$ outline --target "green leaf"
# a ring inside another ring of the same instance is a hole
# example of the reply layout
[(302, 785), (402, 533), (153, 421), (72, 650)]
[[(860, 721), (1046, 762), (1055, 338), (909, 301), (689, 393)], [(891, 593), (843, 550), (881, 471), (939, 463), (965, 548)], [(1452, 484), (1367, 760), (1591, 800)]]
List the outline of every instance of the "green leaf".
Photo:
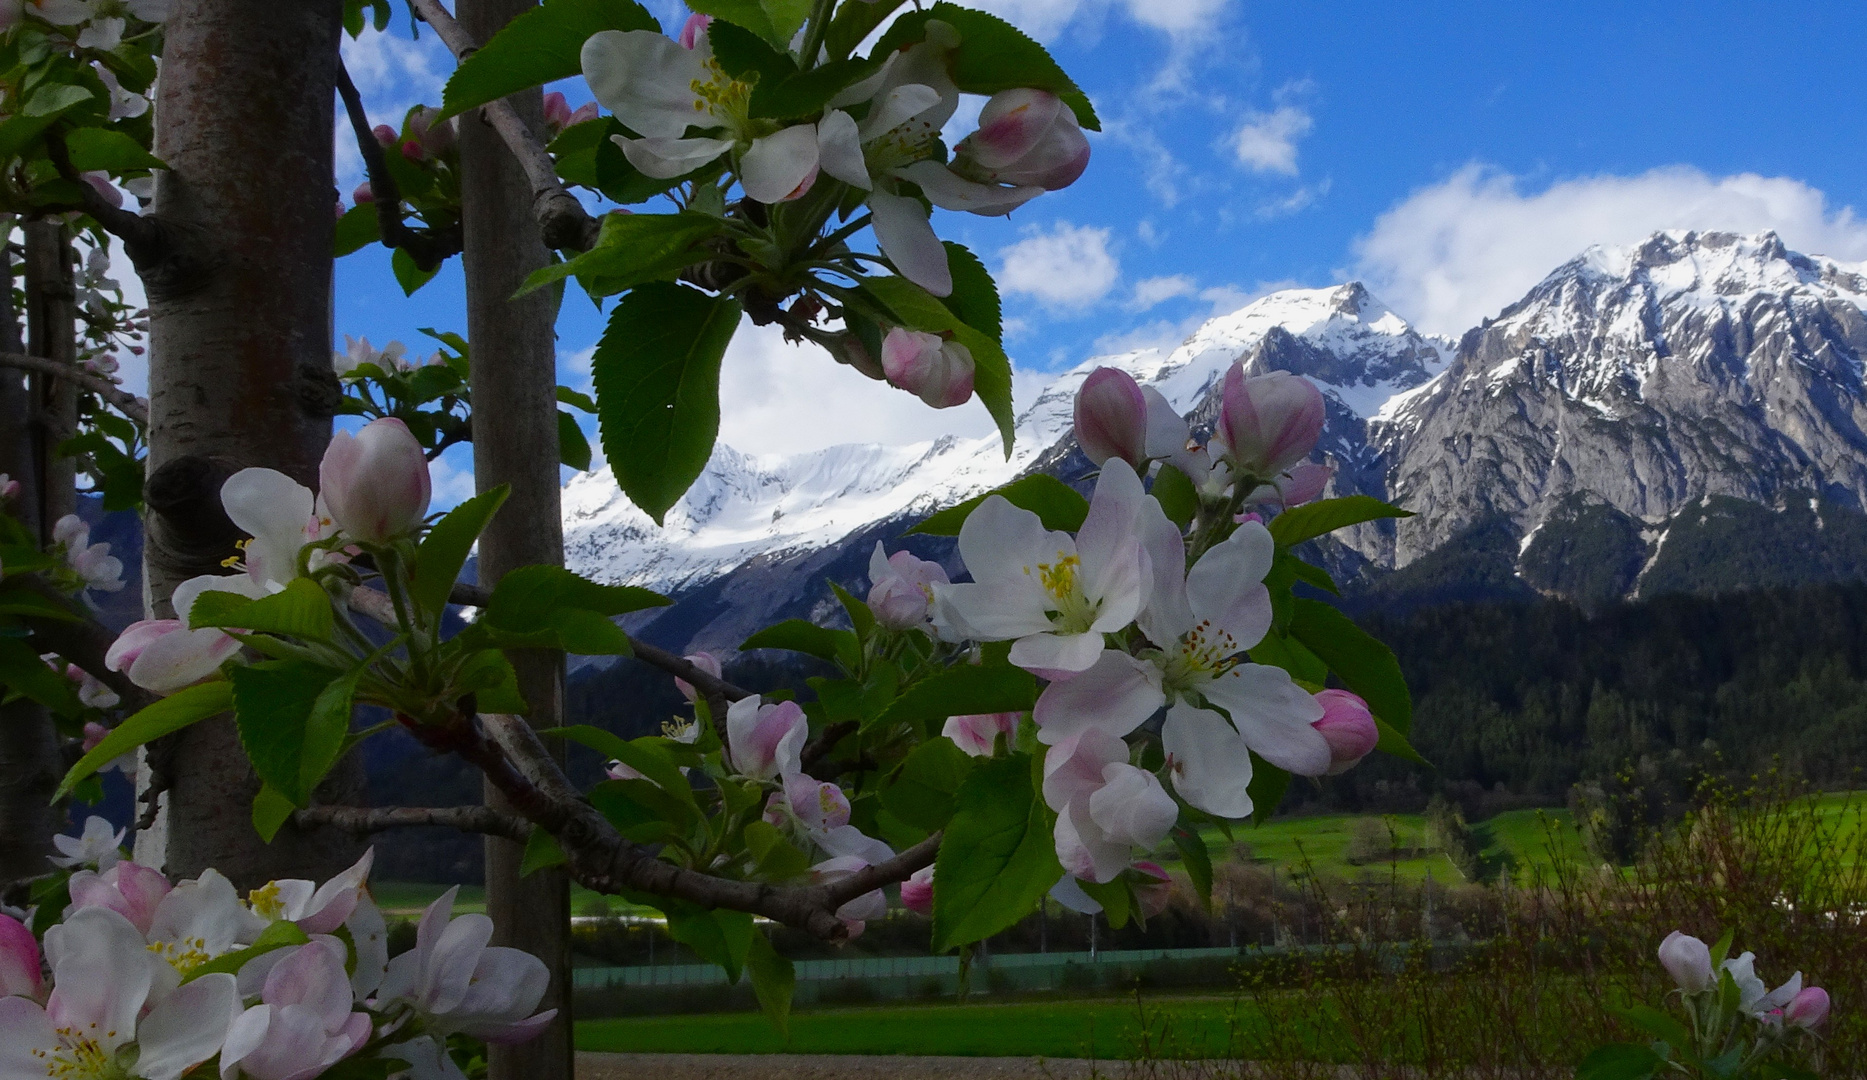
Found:
[(1253, 662), (1283, 668), (1297, 681), (1320, 690), (1326, 683), (1329, 668), (1300, 643), (1272, 631), (1248, 652)]
[(653, 282), (631, 291), (617, 305), (592, 360), (604, 450), (621, 489), (658, 524), (704, 469), (719, 431), (719, 366), (741, 316), (738, 302), (672, 283)]
[(825, 38), (825, 47), (831, 60), (847, 58), (875, 28), (881, 25), (906, 0), (863, 0), (863, 2), (841, 4), (833, 17)]
[(650, 782), (640, 780), (598, 782), (588, 793), (589, 802), (627, 839), (642, 844), (664, 843), (681, 838), (697, 813), (670, 802), (672, 797)]
[(1038, 691), (1035, 677), (1022, 669), (1004, 663), (957, 664), (910, 686), (877, 721), (884, 725), (906, 722), (926, 727), (942, 724), (949, 716), (1028, 711), (1034, 707)]
[(271, 843), (276, 834), (297, 808), (292, 801), (270, 784), (262, 782), (260, 789), (255, 796), (252, 807), (252, 821), (256, 831), (263, 841)]
[(229, 591), (211, 590), (201, 592), (188, 615), (189, 626), (195, 629), (207, 627), (229, 628), (277, 634), (317, 641), (329, 641), (335, 627), (330, 598), (316, 581), (306, 578), (296, 578), (281, 591), (255, 600)]
[[(23, 587), (19, 588), (0, 587), (0, 614), (18, 615), (71, 623), (82, 622), (83, 618), (65, 604), (32, 588)], [(23, 571), (8, 563), (4, 568), (10, 573), (17, 574)]]
[(548, 0), (542, 5), (517, 16), (459, 65), (444, 87), (442, 112), (450, 117), (530, 87), (581, 74), (581, 48), (590, 37), (605, 30), (661, 30), (658, 21), (636, 0)]
[(1176, 467), (1163, 463), (1151, 486), (1150, 492), (1160, 504), (1167, 518), (1183, 529), (1189, 526), (1198, 510), (1198, 494), (1192, 481)]
[(300, 765), (298, 791), (303, 793), (306, 801), (342, 754), (350, 731), (355, 690), (362, 672), (360, 668), (327, 685), (314, 702), (306, 721)]
[[(694, 13), (714, 16), (738, 28), (750, 31), (778, 50), (785, 50), (791, 38), (780, 33), (771, 15), (759, 0), (699, 0), (686, 5)], [(715, 38), (714, 28), (710, 27), (709, 39)]]
[(411, 296), (434, 278), (440, 266), (424, 270), (417, 265), (413, 257), (403, 248), (396, 248), (392, 254), (391, 266), (394, 277), (407, 296)]
[(1652, 1048), (1641, 1044), (1617, 1043), (1602, 1046), (1591, 1052), (1577, 1068), (1577, 1080), (1646, 1080), (1666, 1063)]
[(503, 484), (463, 502), (450, 511), (430, 529), (418, 548), (411, 590), (412, 597), (423, 609), (437, 614), (444, 610), (451, 592), (475, 542), (509, 494), (509, 486)]
[(1290, 547), (1346, 526), (1383, 518), (1405, 518), (1413, 514), (1366, 495), (1351, 495), (1344, 497), (1317, 501), (1286, 510), (1275, 517), (1267, 527), (1279, 546)]
[(626, 740), (606, 730), (590, 725), (573, 725), (547, 730), (544, 734), (557, 735), (588, 747), (610, 759), (619, 760), (671, 794), (685, 795), (691, 802), (691, 787), (673, 759), (664, 748), (665, 739), (659, 736), (646, 736), (633, 740)]
[(116, 758), (151, 741), (228, 710), (233, 705), (233, 687), (229, 682), (217, 680), (186, 688), (145, 708), (128, 718), (81, 758), (67, 773), (53, 797), (54, 801), (65, 796), (75, 784)]
[(535, 827), (530, 832), (521, 858), (520, 873), (522, 879), (541, 869), (564, 864), (568, 859), (555, 837), (545, 829)]
[(708, 27), (708, 40), (720, 69), (734, 79), (758, 85), (777, 83), (797, 73), (797, 64), (788, 53), (784, 44), (770, 45), (762, 38), (763, 32), (749, 29), (753, 23), (729, 19), (729, 21), (717, 21)]
[(508, 572), (493, 590), (481, 622), (507, 647), (553, 648), (583, 655), (628, 655), (631, 650), (627, 633), (610, 621), (611, 617), (669, 603), (666, 598), (645, 589), (596, 583), (556, 565), (529, 565)]
[[(299, 660), (273, 660), (235, 668), (230, 673), (236, 719), (242, 746), (259, 777), (296, 805), (305, 806), (310, 792), (304, 785), (301, 761), (312, 725), (312, 715), (321, 703), (331, 710), (339, 698), (325, 698), (326, 689), (343, 679), (331, 669)], [(339, 692), (342, 704), (348, 705), (349, 694)]]
[(603, 218), (597, 243), (588, 251), (566, 261), (551, 264), (533, 272), (514, 295), (521, 296), (574, 275), (584, 282), (593, 295), (611, 295), (651, 281), (672, 281), (684, 267), (711, 259), (715, 253), (703, 244), (724, 229), (719, 219), (703, 214), (682, 212), (671, 214), (609, 214)]
[(964, 246), (952, 241), (944, 241), (953, 280), (953, 292), (941, 302), (961, 321), (996, 341), (1002, 338), (1001, 304), (995, 282), (980, 259)]
[(561, 463), (579, 472), (588, 471), (592, 461), (591, 448), (575, 417), (568, 412), (560, 410), (558, 414), (558, 434), (559, 458)]
[(1088, 511), (1088, 501), (1067, 484), (1049, 474), (1035, 473), (994, 490), (969, 499), (955, 506), (937, 512), (909, 530), (908, 534), (920, 533), (932, 535), (957, 536), (971, 512), (987, 498), (994, 495), (1001, 496), (1014, 505), (1037, 514), (1047, 530), (1073, 532), (1080, 529)]
[(71, 681), (43, 661), (37, 651), (17, 638), (0, 638), (0, 696), (6, 691), (14, 691), (45, 706), (59, 716), (77, 717), (84, 708)]
[(770, 648), (804, 653), (832, 663), (837, 662), (839, 637), (854, 637), (850, 632), (828, 629), (800, 619), (790, 619), (758, 631), (740, 645), (740, 651)]
[(1431, 767), (1431, 763), (1413, 748), (1406, 736), (1377, 716), (1375, 721), (1379, 735), (1376, 750), (1406, 760)]
[(1612, 1012), (1652, 1035), (1670, 1044), (1678, 1046), (1690, 1046), (1694, 1040), (1685, 1025), (1672, 1015), (1644, 1004), (1635, 1004), (1628, 1007), (1609, 1007)]
[(750, 115), (755, 118), (801, 118), (819, 113), (842, 90), (874, 73), (880, 65), (872, 60), (846, 59), (831, 61), (804, 72), (793, 72), (775, 79), (761, 78), (755, 86), (749, 103)]
[(1290, 562), (1292, 571), (1296, 579), (1331, 594), (1339, 595), (1339, 590), (1330, 574), (1321, 568), (1283, 552), (1279, 553)]
[(1078, 884), (1084, 893), (1101, 905), (1103, 915), (1112, 929), (1121, 929), (1135, 913), (1131, 886), (1124, 875), (1106, 883), (1099, 883), (1078, 879)]
[(556, 395), (558, 402), (586, 413), (595, 414), (597, 410), (597, 406), (594, 400), (587, 395), (560, 384), (556, 389)]
[(902, 277), (879, 277), (863, 279), (863, 287), (893, 313), (904, 326), (925, 332), (950, 333), (953, 340), (969, 349), (975, 363), (974, 390), (996, 422), (1009, 458), (1014, 437), (1015, 415), (1012, 408), (1010, 362), (998, 340), (962, 321), (949, 307), (917, 285)]
[(809, 871), (810, 858), (766, 820), (755, 820), (746, 826), (744, 835), (747, 851), (753, 856), (755, 873), (760, 879), (781, 882), (798, 877)]
[(873, 632), (876, 624), (874, 614), (863, 601), (857, 599), (836, 582), (830, 581), (829, 585), (851, 620), (852, 626), (858, 639), (866, 640)]
[(1169, 835), (1182, 857), (1182, 863), (1203, 905), (1210, 911), (1213, 870), (1210, 854), (1203, 838), (1197, 829), (1179, 825)]
[(373, 203), (363, 203), (350, 208), (339, 219), (336, 227), (333, 256), (341, 258), (380, 241), (381, 237), (379, 212)]
[(960, 788), (936, 861), (932, 950), (938, 953), (976, 942), (1010, 927), (1035, 908), (1063, 873), (1055, 852), (1050, 816), (1032, 783), (1032, 760), (1021, 754), (980, 763)]
[(1406, 682), (1392, 650), (1354, 624), (1345, 614), (1321, 601), (1296, 598), (1289, 632), (1331, 668), (1349, 690), (1366, 700), (1373, 713), (1403, 735), (1410, 732), (1412, 704)]
[(82, 127), (67, 133), (66, 140), (73, 168), (81, 172), (102, 171), (113, 175), (166, 168), (165, 164), (129, 135), (115, 129), (95, 127)]
[(453, 685), (461, 693), (475, 694), (475, 708), (484, 712), (524, 714), (530, 707), (519, 692), (516, 673), (508, 659), (497, 649), (479, 649), (456, 672)]
[(904, 822), (929, 832), (944, 828), (953, 813), (957, 794), (977, 763), (949, 739), (933, 738), (916, 747), (895, 771), (881, 794), (882, 805)]
[(1253, 804), (1252, 820), (1260, 826), (1276, 814), (1290, 783), (1290, 774), (1253, 753), (1249, 756), (1254, 770), (1246, 791)]
[(306, 944), (311, 939), (292, 921), (280, 919), (272, 922), (263, 929), (248, 947), (224, 954), (190, 970), (180, 983), (185, 984), (210, 974), (236, 974), (246, 963), (259, 956), (280, 948)]
[(962, 41), (947, 60), (954, 83), (961, 92), (991, 95), (1003, 90), (1028, 87), (1053, 92), (1069, 105), (1083, 128), (1100, 131), (1100, 124), (1088, 99), (1042, 46), (1000, 17), (943, 1), (926, 10), (910, 13), (896, 20), (875, 47), (871, 55), (884, 57), (895, 50), (924, 39), (928, 20), (940, 20), (958, 29)]
[(746, 961), (756, 995), (764, 1012), (782, 1038), (788, 1039), (788, 1019), (795, 988), (795, 974), (792, 962), (777, 952), (764, 935), (755, 932), (749, 944)]
[(723, 967), (730, 982), (737, 982), (747, 958), (754, 932), (751, 914), (741, 912), (705, 909), (690, 903), (657, 899), (665, 915), (670, 936), (690, 948), (704, 959)]

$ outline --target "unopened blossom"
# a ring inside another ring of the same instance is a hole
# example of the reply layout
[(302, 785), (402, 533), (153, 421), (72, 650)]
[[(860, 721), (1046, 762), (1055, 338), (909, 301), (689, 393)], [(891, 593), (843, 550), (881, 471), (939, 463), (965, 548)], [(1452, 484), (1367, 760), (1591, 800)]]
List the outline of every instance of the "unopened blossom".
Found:
[(980, 112), (978, 128), (955, 147), (953, 170), (973, 180), (1057, 190), (1073, 184), (1087, 167), (1091, 149), (1072, 110), (1051, 92), (1029, 88), (1016, 88), (995, 93)]
[(241, 647), (236, 640), (216, 629), (192, 630), (180, 619), (156, 619), (133, 622), (115, 640), (106, 654), (105, 663), (108, 670), (122, 672), (136, 685), (159, 695), (169, 695), (216, 675), (222, 664), (236, 655)]
[(241, 1012), (230, 1025), (220, 1057), (220, 1075), (225, 1080), (244, 1074), (257, 1080), (310, 1080), (357, 1051), (370, 1039), (373, 1026), (371, 1014), (353, 1008), (356, 999), (344, 965), (349, 953), (340, 939), (322, 936), (306, 944), (281, 950), (283, 957), (272, 966), (264, 982), (259, 1002)]
[(1152, 918), (1160, 914), (1169, 906), (1173, 890), (1172, 879), (1160, 865), (1151, 861), (1139, 861), (1131, 868), (1146, 882), (1137, 882), (1133, 890), (1140, 907), (1143, 918)]
[(996, 495), (986, 498), (964, 521), (957, 546), (973, 582), (935, 587), (935, 623), (947, 640), (1013, 641), (1009, 661), (1046, 677), (1067, 677), (1088, 670), (1102, 654), (1104, 635), (1125, 628), (1146, 605), (1154, 573), (1137, 531), (1144, 501), (1151, 502), (1133, 468), (1112, 459), (1100, 475), (1085, 522), (1077, 535), (1046, 530), (1038, 516)]
[(1333, 466), (1314, 462), (1303, 462), (1254, 490), (1245, 500), (1244, 506), (1273, 508), (1279, 511), (1313, 501), (1322, 495), (1334, 473)]
[[(444, 120), (440, 119), (440, 110), (431, 107), (421, 106), (411, 111), (406, 119), (406, 128), (411, 138), (404, 146), (404, 154), (415, 160), (430, 156), (441, 156), (452, 150), (456, 142), (455, 120), (451, 118)], [(411, 155), (409, 151), (411, 146), (417, 148), (417, 152)]]
[(429, 905), (418, 925), (416, 947), (392, 959), (378, 991), (378, 1002), (405, 999), (420, 1017), (425, 1031), (437, 1037), (457, 1032), (493, 1043), (520, 1043), (537, 1035), (556, 1015), (555, 1009), (533, 1014), (549, 985), (549, 973), (543, 962), (523, 950), (488, 945), (494, 927), (490, 918), (477, 913), (451, 918), (457, 886)]
[[(354, 203), (358, 205), (370, 204), (374, 202), (374, 193), (370, 182), (366, 180), (359, 184), (353, 191), (352, 198)], [(345, 354), (335, 353), (333, 359), (333, 368), (340, 377), (348, 373), (354, 364), (349, 362)]]
[[(1270, 598), (1263, 581), (1274, 559), (1275, 543), (1261, 524), (1246, 524), (1211, 549), (1186, 574), (1182, 537), (1149, 496), (1142, 523), (1153, 580), (1150, 601), (1136, 622), (1155, 648), (1137, 656), (1114, 649), (1100, 650), (1079, 676), (1047, 686), (1033, 711), (1040, 741), (1055, 746), (1091, 727), (1118, 738), (1132, 732), (1164, 705), (1169, 707), (1161, 732), (1175, 790), (1193, 806), (1223, 818), (1239, 818), (1250, 814), (1251, 752), (1297, 775), (1325, 775), (1335, 762), (1328, 741), (1312, 725), (1323, 716), (1323, 707), (1282, 669), (1241, 660), (1241, 654), (1259, 642), (1271, 624)], [(1126, 468), (1112, 459), (1109, 468)]]
[(402, 358), (406, 353), (406, 346), (398, 341), (390, 341), (380, 352), (372, 347), (367, 336), (355, 338), (345, 334), (346, 350), (333, 353), (333, 369), (340, 378), (349, 377), (360, 365), (371, 364), (389, 375), (407, 368)]
[(934, 866), (929, 865), (917, 871), (906, 880), (901, 883), (900, 894), (903, 905), (908, 909), (924, 916), (931, 916), (933, 908), (933, 888)]
[(106, 871), (121, 859), (120, 849), (127, 829), (116, 829), (104, 818), (93, 815), (87, 818), (81, 834), (75, 837), (62, 834), (55, 834), (52, 841), (61, 854), (50, 859), (54, 865), (69, 868), (88, 865)]
[(993, 755), (1001, 737), (1009, 744), (1016, 734), (1018, 726), (1024, 714), (1019, 711), (987, 714), (973, 714), (948, 717), (943, 727), (941, 734), (956, 744), (964, 752), (973, 757), (988, 757)]
[(9, 500), (16, 497), (22, 488), (19, 481), (12, 478), (6, 473), (0, 473), (0, 499)]
[(892, 385), (912, 393), (934, 408), (946, 408), (963, 404), (971, 398), (974, 384), (975, 362), (969, 349), (958, 342), (934, 334), (897, 327), (890, 329), (883, 342), (881, 363), (887, 379)]
[(368, 875), (373, 864), (374, 849), (370, 847), (354, 865), (320, 885), (306, 879), (283, 879), (273, 881), (248, 893), (247, 905), (254, 914), (267, 922), (284, 919), (294, 923), (307, 934), (330, 934), (346, 923), (364, 896)]
[[(709, 652), (702, 650), (682, 657), (703, 672), (717, 679), (723, 676), (723, 668), (720, 660)], [(695, 686), (686, 680), (676, 677), (674, 681), (676, 688), (690, 704), (695, 702), (700, 695)]]
[(801, 708), (793, 700), (764, 704), (757, 694), (730, 704), (727, 715), (727, 753), (730, 764), (738, 774), (760, 780), (768, 780), (800, 773), (801, 751), (808, 733), (808, 722)]
[(706, 32), (713, 19), (709, 14), (691, 13), (684, 22), (677, 39), (683, 47), (691, 50), (699, 46), (705, 39)]
[(1347, 690), (1329, 689), (1316, 693), (1314, 697), (1323, 710), (1323, 716), (1312, 724), (1329, 745), (1333, 763), (1328, 772), (1331, 776), (1345, 772), (1374, 750), (1379, 743), (1379, 731), (1367, 702)]
[(0, 996), (18, 996), (35, 999), (41, 998), (44, 992), (40, 949), (32, 933), (20, 921), (0, 913)]
[(1790, 1027), (1805, 1029), (1810, 1029), (1822, 1023), (1830, 1012), (1830, 998), (1826, 991), (1819, 987), (1810, 986), (1800, 990), (1783, 1009), (1783, 1022)]
[(1112, 881), (1131, 863), (1133, 848), (1151, 849), (1165, 839), (1178, 816), (1178, 807), (1153, 774), (1129, 764), (1127, 743), (1103, 730), (1090, 726), (1049, 749), (1044, 762), (1043, 794), (1047, 804), (1059, 814), (1054, 832), (1057, 855), (1065, 870), (1076, 877), (1101, 883)]
[(934, 586), (948, 585), (950, 580), (944, 569), (936, 562), (921, 559), (906, 551), (887, 554), (878, 540), (871, 557), (868, 573), (872, 584), (866, 601), (880, 626), (897, 631), (920, 627), (926, 623), (932, 602)]
[(1679, 988), (1687, 994), (1701, 993), (1716, 988), (1717, 976), (1713, 969), (1710, 948), (1701, 939), (1674, 930), (1664, 940), (1658, 950), (1659, 960)]
[(55, 522), (53, 538), (55, 543), (60, 546), (65, 563), (84, 583), (83, 588), (115, 593), (124, 587), (122, 561), (110, 555), (111, 545), (107, 543), (90, 544), (89, 539), (89, 526), (75, 515), (67, 515)]
[(1123, 459), (1140, 474), (1152, 460), (1170, 459), (1185, 472), (1189, 470), (1179, 460), (1188, 454), (1189, 425), (1154, 387), (1141, 387), (1127, 372), (1111, 367), (1099, 367), (1087, 377), (1074, 402), (1074, 432), (1080, 448), (1093, 463), (1101, 465), (1111, 458)]
[(554, 91), (544, 96), (543, 107), (544, 121), (548, 130), (554, 135), (587, 120), (595, 118), (598, 113), (596, 103), (591, 102), (572, 110), (562, 92)]
[(123, 916), (107, 909), (89, 907), (48, 930), (45, 944), (55, 986), (43, 1007), (26, 997), (0, 997), (0, 1066), (8, 1077), (44, 1076), (61, 1080), (173, 1080), (219, 1052), (238, 1002), (234, 976), (223, 973), (208, 974), (182, 985), (158, 980), (142, 935)]
[(426, 516), (432, 492), (428, 463), (421, 446), (401, 420), (392, 417), (373, 420), (354, 435), (340, 431), (333, 436), (320, 465), (320, 493), (337, 525), (348, 538), (365, 543), (382, 543), (410, 533)]
[(1307, 379), (1281, 371), (1250, 377), (1245, 376), (1241, 361), (1227, 370), (1223, 385), (1221, 409), (1213, 438), (1236, 471), (1258, 478), (1275, 478), (1309, 457), (1320, 437), (1326, 411), (1320, 391)]
[(125, 917), (140, 933), (148, 934), (153, 923), (157, 907), (172, 890), (171, 884), (159, 871), (124, 859), (102, 871), (78, 870), (69, 880), (68, 889), (71, 902), (65, 913), (68, 918), (75, 911), (90, 907), (107, 908)]

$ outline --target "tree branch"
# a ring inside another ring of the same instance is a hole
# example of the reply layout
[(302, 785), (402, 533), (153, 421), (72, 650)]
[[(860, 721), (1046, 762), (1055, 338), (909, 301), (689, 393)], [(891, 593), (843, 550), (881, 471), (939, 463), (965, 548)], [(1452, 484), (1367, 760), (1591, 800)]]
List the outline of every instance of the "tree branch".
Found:
[(463, 251), (463, 228), (457, 223), (450, 229), (439, 231), (411, 228), (403, 219), (401, 193), (387, 162), (382, 145), (375, 138), (359, 93), (341, 60), (337, 68), (337, 86), (366, 167), (382, 241), (389, 248), (406, 250), (420, 270), (434, 270), (448, 258)]
[[(547, 149), (507, 101), (502, 99), (480, 107), (481, 116), (494, 128), (522, 168), (533, 190), (533, 213), (548, 248), (584, 251), (595, 245), (599, 223), (589, 215), (580, 202), (561, 184)], [(411, 6), (423, 20), (429, 23), (459, 62), (463, 61), (479, 47), (438, 0), (409, 0)]]
[[(44, 618), (27, 618), (32, 631), (35, 647), (57, 654), (97, 678), (119, 696), (123, 708), (132, 714), (159, 699), (130, 681), (123, 673), (109, 670), (104, 663), (106, 655), (117, 636), (99, 622), (88, 618), (75, 622)], [(36, 581), (30, 585), (47, 597), (63, 603), (66, 597), (42, 582)]]
[(154, 217), (146, 217), (112, 204), (73, 167), (63, 135), (59, 130), (53, 129), (46, 132), (47, 153), (60, 177), (77, 187), (83, 212), (95, 220), (108, 232), (124, 240), (126, 252), (137, 267), (154, 266), (167, 260), (173, 253), (167, 232)]
[(129, 393), (107, 379), (61, 361), (18, 353), (0, 352), (0, 367), (10, 367), (66, 380), (94, 393), (142, 427), (148, 427), (148, 406), (146, 400)]
[(374, 808), (342, 806), (315, 806), (293, 812), (293, 821), (300, 829), (323, 825), (360, 836), (395, 828), (429, 826), (446, 826), (462, 831), (503, 837), (523, 844), (532, 832), (532, 825), (521, 817), (486, 806), (468, 806), (437, 808), (398, 807)]

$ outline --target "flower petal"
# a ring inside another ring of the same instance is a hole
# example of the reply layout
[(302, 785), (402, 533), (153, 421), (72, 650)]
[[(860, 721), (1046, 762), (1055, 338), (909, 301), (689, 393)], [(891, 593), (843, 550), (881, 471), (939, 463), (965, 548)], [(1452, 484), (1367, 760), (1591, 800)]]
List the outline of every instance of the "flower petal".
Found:
[(903, 276), (939, 298), (951, 295), (953, 285), (946, 250), (932, 228), (927, 213), (916, 199), (874, 190), (867, 199), (872, 212), (872, 229), (880, 248)]
[(54, 1025), (40, 1005), (23, 996), (0, 997), (0, 1076), (10, 1078), (47, 1076), (46, 1056), (62, 1046)]
[(1131, 852), (1129, 844), (1111, 841), (1091, 817), (1086, 797), (1073, 801), (1059, 814), (1054, 833), (1054, 841), (1059, 861), (1067, 872), (1076, 877), (1099, 883), (1113, 881), (1128, 865)]
[(848, 113), (838, 110), (828, 111), (817, 126), (819, 163), (824, 173), (865, 190), (874, 190), (862, 150), (858, 126)]
[[(1117, 650), (1104, 650), (1092, 666), (1072, 678), (1048, 684), (1033, 710), (1040, 742), (1054, 746), (1085, 730), (1094, 727), (1118, 738), (1134, 731), (1165, 703), (1158, 667)], [(1086, 635), (1100, 642), (1100, 635)]]
[(276, 469), (247, 468), (235, 473), (221, 486), (220, 500), (231, 521), (254, 539), (245, 551), (245, 561), (254, 574), (273, 581), (286, 582), (296, 575), (296, 563), (315, 504), (312, 491)]
[(1272, 611), (1268, 591), (1262, 583), (1271, 566), (1276, 547), (1267, 529), (1259, 522), (1246, 522), (1228, 538), (1205, 553), (1187, 575), (1186, 592), (1194, 620), (1210, 621), (1215, 630), (1230, 635), (1240, 651), (1250, 649), (1261, 641), (1271, 625)]
[(581, 48), (581, 69), (594, 97), (630, 129), (647, 138), (677, 138), (691, 125), (710, 126), (715, 117), (700, 108), (702, 104), (692, 85), (708, 80), (705, 55), (697, 50), (690, 50), (657, 31), (606, 31), (591, 36)]
[(993, 184), (982, 184), (964, 179), (938, 161), (926, 160), (895, 170), (895, 174), (918, 185), (931, 202), (944, 209), (969, 212), (986, 216), (995, 216), (1007, 214), (1044, 192), (1045, 188), (1034, 186), (1009, 187)]
[(1070, 634), (1040, 633), (1018, 638), (1009, 651), (1009, 662), (1043, 677), (1055, 680), (1070, 680), (1072, 676), (1088, 670), (1104, 651), (1104, 637), (1100, 632)]
[(1152, 498), (1140, 514), (1138, 524), (1139, 540), (1148, 557), (1152, 578), (1146, 605), (1139, 613), (1136, 621), (1149, 640), (1163, 648), (1172, 648), (1196, 623), (1189, 601), (1185, 570), (1185, 542), (1179, 527), (1171, 522)]
[(1312, 695), (1295, 684), (1284, 669), (1245, 662), (1203, 687), (1206, 698), (1226, 711), (1248, 747), (1269, 762), (1297, 775), (1318, 776), (1326, 774), (1334, 762), (1327, 740), (1312, 725), (1323, 716), (1323, 708)]
[(910, 83), (893, 87), (876, 103), (859, 128), (860, 139), (865, 142), (877, 138), (908, 120), (940, 103), (941, 95), (935, 88), (921, 84)]
[(818, 139), (815, 125), (801, 124), (784, 128), (770, 135), (754, 140), (741, 159), (741, 181), (747, 195), (758, 202), (773, 204), (789, 198), (819, 166)]
[(137, 1026), (136, 1034), (139, 1050), (135, 1073), (146, 1080), (171, 1080), (220, 1051), (239, 1006), (234, 975), (215, 972), (195, 979), (166, 995)]
[(1121, 738), (1101, 729), (1088, 728), (1051, 747), (1045, 757), (1042, 790), (1046, 804), (1060, 812), (1071, 802), (1084, 800), (1104, 784), (1104, 771), (1109, 764), (1128, 760), (1128, 748)]
[(1253, 770), (1249, 749), (1240, 734), (1218, 713), (1177, 702), (1169, 711), (1162, 728), (1163, 747), (1169, 758), (1173, 787), (1190, 805), (1221, 818), (1238, 819), (1250, 816), (1254, 807), (1248, 789)]
[(673, 179), (684, 175), (714, 160), (733, 147), (731, 141), (722, 139), (655, 137), (632, 139), (617, 135), (610, 137), (622, 150), (626, 159), (643, 174), (658, 179)]

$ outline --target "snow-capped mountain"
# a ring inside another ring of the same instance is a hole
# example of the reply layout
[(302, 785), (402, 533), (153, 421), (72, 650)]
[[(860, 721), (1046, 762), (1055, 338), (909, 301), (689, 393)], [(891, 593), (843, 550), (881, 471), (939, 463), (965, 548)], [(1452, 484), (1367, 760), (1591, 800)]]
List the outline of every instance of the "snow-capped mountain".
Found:
[[(1411, 565), (1477, 531), (1506, 538), (1503, 574), (1515, 588), (1618, 597), (1639, 587), (1680, 519), (1710, 529), (1707, 507), (1719, 496), (1768, 507), (1809, 504), (1819, 529), (1824, 507), (1856, 514), (1867, 501), (1867, 409), (1862, 359), (1867, 353), (1867, 266), (1789, 252), (1775, 235), (1664, 232), (1628, 249), (1591, 248), (1550, 274), (1521, 300), (1454, 342), (1420, 334), (1358, 284), (1274, 293), (1209, 321), (1178, 347), (1095, 357), (1060, 375), (1022, 407), (1009, 460), (995, 436), (898, 446), (848, 445), (800, 455), (752, 457), (720, 445), (701, 478), (659, 529), (624, 498), (606, 472), (579, 476), (565, 490), (567, 559), (576, 570), (606, 580), (642, 585), (682, 598), (647, 631), (667, 644), (732, 645), (757, 627), (823, 604), (823, 576), (861, 586), (869, 550), (879, 538), (893, 548), (912, 520), (1037, 469), (1076, 479), (1087, 469), (1071, 437), (1073, 394), (1095, 366), (1123, 367), (1200, 424), (1216, 415), (1219, 378), (1238, 359), (1251, 371), (1293, 370), (1322, 387), (1330, 410), (1319, 453), (1338, 468), (1332, 491), (1373, 493), (1417, 511), (1418, 517), (1356, 528), (1324, 556), (1340, 571), (1372, 577)], [(916, 537), (920, 555), (951, 560), (951, 542)], [(1579, 587), (1574, 562), (1589, 564)], [(1686, 581), (1673, 566), (1661, 578)]]

